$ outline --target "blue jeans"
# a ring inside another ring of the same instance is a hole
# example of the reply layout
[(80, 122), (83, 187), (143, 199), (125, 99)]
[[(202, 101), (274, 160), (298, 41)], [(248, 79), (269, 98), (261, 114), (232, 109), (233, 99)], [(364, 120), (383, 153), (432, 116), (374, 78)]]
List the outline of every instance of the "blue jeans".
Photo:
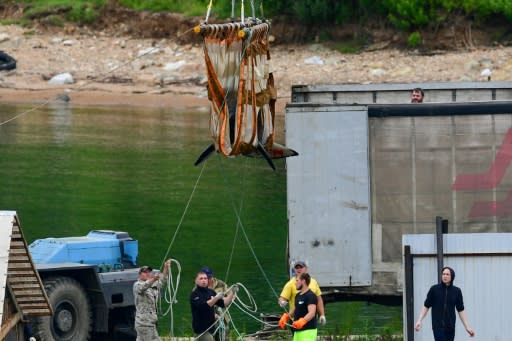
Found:
[(454, 341), (455, 331), (455, 330), (435, 329), (433, 331), (435, 341)]

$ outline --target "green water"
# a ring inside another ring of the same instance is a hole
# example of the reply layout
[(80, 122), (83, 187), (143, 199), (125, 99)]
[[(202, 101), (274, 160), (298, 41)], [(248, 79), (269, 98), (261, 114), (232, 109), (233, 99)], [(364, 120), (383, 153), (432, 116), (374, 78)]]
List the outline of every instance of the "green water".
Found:
[[(139, 240), (139, 263), (160, 266), (169, 249), (169, 256), (178, 260), (182, 268), (177, 304), (173, 306), (174, 335), (187, 335), (191, 334), (190, 311), (188, 299), (195, 274), (202, 265), (210, 265), (219, 278), (226, 279), (228, 283), (242, 282), (257, 301), (258, 312), (279, 312), (275, 298), (286, 280), (286, 249), (287, 233), (285, 160), (275, 160), (277, 171), (273, 172), (263, 160), (241, 157), (228, 159), (214, 154), (204, 166), (192, 166), (198, 155), (209, 144), (208, 115), (205, 111), (185, 112), (166, 110), (131, 108), (70, 108), (65, 105), (55, 105), (24, 114), (15, 120), (0, 126), (0, 210), (16, 210), (29, 243), (38, 238), (84, 235), (92, 229), (110, 229), (127, 231), (134, 238)], [(370, 306), (360, 302), (327, 305), (328, 322), (331, 330), (350, 330), (354, 333), (380, 330), (383, 326), (401, 332), (401, 309)], [(236, 329), (245, 333), (257, 331), (261, 324), (237, 311), (232, 311)], [(22, 106), (3, 106), (0, 110), (0, 122), (5, 121), (31, 108)], [(169, 331), (171, 318), (167, 316), (161, 319), (161, 329)], [(278, 121), (281, 137), (283, 121)]]

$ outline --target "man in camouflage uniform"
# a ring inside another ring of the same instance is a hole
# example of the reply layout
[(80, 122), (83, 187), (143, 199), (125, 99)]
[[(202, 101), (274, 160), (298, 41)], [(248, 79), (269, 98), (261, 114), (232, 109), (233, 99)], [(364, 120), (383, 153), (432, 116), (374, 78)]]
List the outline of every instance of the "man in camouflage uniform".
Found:
[(166, 282), (171, 264), (171, 260), (167, 260), (164, 265), (163, 273), (152, 274), (152, 268), (148, 266), (144, 266), (139, 269), (139, 279), (134, 284), (133, 291), (136, 309), (135, 322), (135, 329), (137, 333), (137, 341), (161, 341), (156, 328), (158, 320), (157, 311), (157, 302), (161, 289)]

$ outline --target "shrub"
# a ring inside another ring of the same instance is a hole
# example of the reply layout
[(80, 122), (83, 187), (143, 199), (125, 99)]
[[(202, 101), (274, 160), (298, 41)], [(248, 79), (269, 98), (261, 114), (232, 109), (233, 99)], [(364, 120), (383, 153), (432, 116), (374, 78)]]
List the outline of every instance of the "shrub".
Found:
[(417, 48), (421, 43), (422, 38), (420, 33), (416, 31), (409, 35), (407, 42), (408, 47), (413, 48)]

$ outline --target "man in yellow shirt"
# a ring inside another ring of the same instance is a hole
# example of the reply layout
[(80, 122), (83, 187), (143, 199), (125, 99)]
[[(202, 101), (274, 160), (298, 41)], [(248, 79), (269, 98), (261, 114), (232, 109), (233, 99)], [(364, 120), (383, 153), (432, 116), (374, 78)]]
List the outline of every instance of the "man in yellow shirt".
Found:
[[(307, 273), (308, 269), (306, 263), (303, 261), (297, 261), (294, 265), (296, 275), (287, 282), (283, 288), (279, 298), (278, 299), (278, 304), (284, 308), (288, 302), (290, 306), (290, 311), (294, 309), (295, 301), (295, 297), (299, 291), (296, 287), (296, 278), (302, 273)], [(321, 295), (321, 291), (318, 283), (315, 279), (311, 277), (309, 288), (317, 297), (317, 313), (320, 315), (318, 320), (321, 325), (326, 325), (326, 320), (324, 308), (324, 304)]]

